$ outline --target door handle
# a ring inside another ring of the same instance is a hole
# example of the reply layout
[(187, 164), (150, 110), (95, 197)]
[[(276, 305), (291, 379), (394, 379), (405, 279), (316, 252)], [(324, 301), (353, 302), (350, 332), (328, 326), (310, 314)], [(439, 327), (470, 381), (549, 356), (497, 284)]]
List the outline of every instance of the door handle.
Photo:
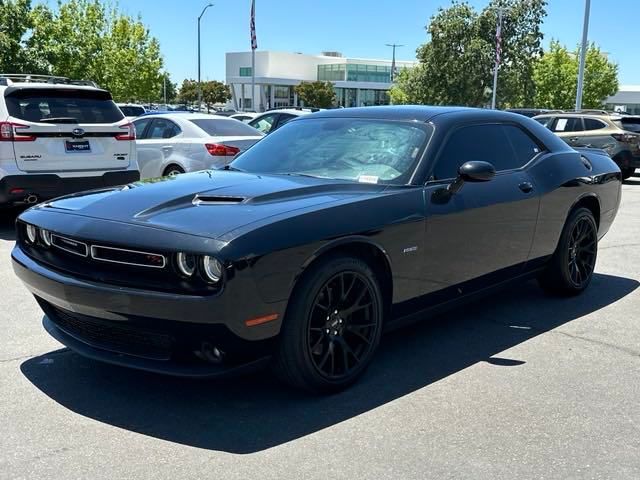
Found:
[(520, 190), (525, 193), (530, 193), (532, 190), (533, 192), (533, 185), (529, 182), (523, 182), (519, 184), (519, 186)]

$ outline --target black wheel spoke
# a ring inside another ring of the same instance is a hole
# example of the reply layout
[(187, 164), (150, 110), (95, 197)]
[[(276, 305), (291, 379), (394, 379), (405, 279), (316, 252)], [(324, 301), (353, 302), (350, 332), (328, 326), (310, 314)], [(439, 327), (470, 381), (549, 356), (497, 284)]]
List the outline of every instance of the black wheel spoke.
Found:
[(330, 278), (321, 288), (310, 310), (307, 344), (312, 362), (317, 370), (328, 378), (337, 379), (351, 374), (365, 359), (375, 344), (374, 339), (378, 335), (380, 320), (372, 285), (368, 278), (356, 271), (343, 271)]

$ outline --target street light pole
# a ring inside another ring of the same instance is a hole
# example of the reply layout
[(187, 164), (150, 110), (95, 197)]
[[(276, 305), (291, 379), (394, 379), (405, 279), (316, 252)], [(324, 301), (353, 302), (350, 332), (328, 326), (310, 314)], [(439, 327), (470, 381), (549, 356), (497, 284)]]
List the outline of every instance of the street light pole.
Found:
[(392, 47), (392, 61), (391, 70), (390, 83), (393, 83), (395, 78), (396, 60), (396, 48), (400, 48), (406, 45), (402, 45), (393, 43), (394, 44), (385, 44), (387, 45), (385, 46)]
[(198, 111), (200, 111), (201, 102), (202, 98), (201, 77), (201, 66), (200, 43), (200, 23), (201, 19), (205, 12), (208, 8), (214, 6), (211, 2), (205, 6), (200, 14), (197, 19), (197, 46), (198, 78), (198, 83), (197, 87), (198, 91)]
[(589, 20), (590, 14), (590, 0), (585, 0), (585, 10), (583, 28), (582, 41), (580, 55), (580, 60), (577, 84), (576, 100), (575, 109), (579, 111), (582, 107), (582, 104), (584, 76), (587, 50)]

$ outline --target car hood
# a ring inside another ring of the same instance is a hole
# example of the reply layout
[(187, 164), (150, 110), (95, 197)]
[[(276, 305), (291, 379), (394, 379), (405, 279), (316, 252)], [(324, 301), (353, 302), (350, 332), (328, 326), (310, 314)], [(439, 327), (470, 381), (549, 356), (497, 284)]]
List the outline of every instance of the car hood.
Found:
[(38, 208), (112, 221), (131, 223), (215, 238), (252, 223), (299, 210), (305, 210), (351, 198), (357, 198), (382, 192), (386, 186), (380, 185), (297, 176), (252, 174), (240, 172), (216, 170), (145, 180), (119, 188), (92, 191), (66, 196), (41, 205)]

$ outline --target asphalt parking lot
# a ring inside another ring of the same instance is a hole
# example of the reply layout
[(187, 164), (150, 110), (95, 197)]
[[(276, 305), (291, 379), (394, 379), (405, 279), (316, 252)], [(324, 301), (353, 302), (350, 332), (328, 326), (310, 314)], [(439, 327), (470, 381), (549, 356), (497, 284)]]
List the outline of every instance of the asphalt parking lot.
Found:
[(640, 187), (638, 175), (624, 184), (621, 210), (611, 231), (601, 243), (594, 282), (583, 296), (570, 299), (548, 298), (531, 282), (437, 319), (386, 336), (374, 363), (360, 383), (344, 393), (324, 398), (310, 397), (285, 388), (265, 373), (223, 382), (192, 382), (132, 371), (88, 361), (67, 350), (43, 332), (41, 311), (13, 274), (8, 256), (13, 244), (13, 216), (0, 213), (0, 447), (0, 479), (197, 478), (300, 478), (401, 479), (451, 478), (640, 479)]

